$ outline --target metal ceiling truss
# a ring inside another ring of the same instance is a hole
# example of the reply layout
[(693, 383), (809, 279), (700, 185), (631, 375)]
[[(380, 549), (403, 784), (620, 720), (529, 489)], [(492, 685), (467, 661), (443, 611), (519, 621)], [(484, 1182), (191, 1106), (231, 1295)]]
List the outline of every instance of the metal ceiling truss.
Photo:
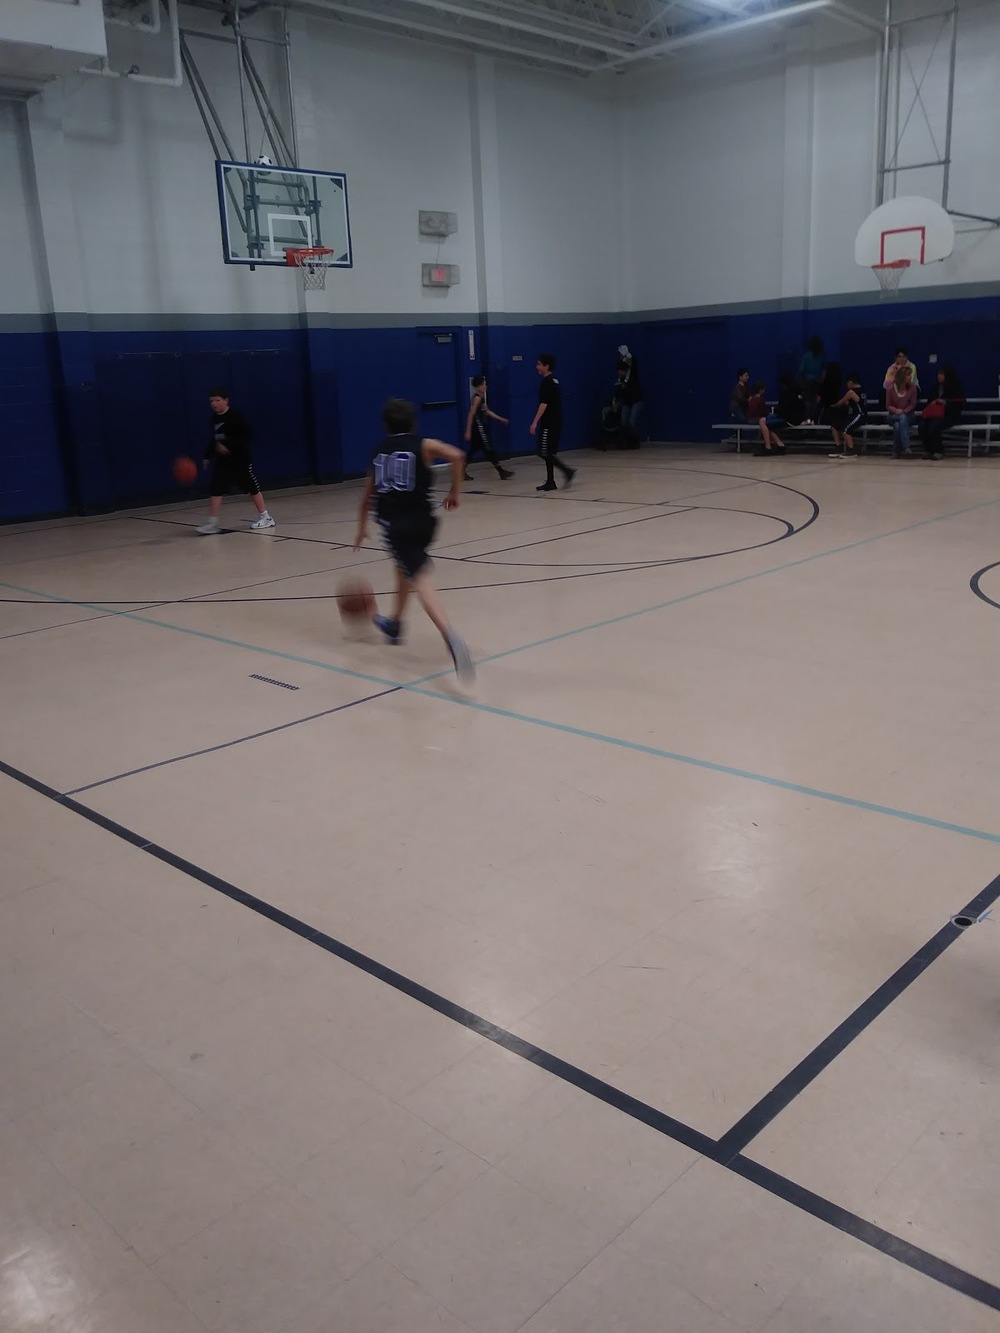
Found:
[[(940, 170), (940, 205), (960, 222), (980, 224), (964, 230), (994, 229), (1000, 227), (1000, 218), (955, 209), (950, 198), (958, 29), (960, 10), (958, 0), (953, 0), (946, 8), (897, 19), (893, 0), (886, 0), (882, 33), (876, 204), (880, 204), (902, 192), (900, 176), (913, 171)], [(945, 79), (944, 109), (929, 107), (924, 89), (932, 70)], [(921, 132), (919, 142), (929, 141), (933, 156), (909, 161), (910, 126)], [(912, 44), (910, 34), (914, 28), (920, 29)], [(895, 92), (895, 109), (889, 105)]]
[[(695, 44), (730, 33), (734, 34), (823, 12), (870, 33), (881, 33), (881, 24), (854, 8), (867, 0), (265, 0), (258, 8), (275, 8), (321, 17), (374, 32), (391, 33), (453, 49), (509, 58), (515, 62), (587, 76), (604, 71), (623, 72), (638, 65), (660, 61)], [(223, 0), (190, 0), (201, 9), (220, 11)]]

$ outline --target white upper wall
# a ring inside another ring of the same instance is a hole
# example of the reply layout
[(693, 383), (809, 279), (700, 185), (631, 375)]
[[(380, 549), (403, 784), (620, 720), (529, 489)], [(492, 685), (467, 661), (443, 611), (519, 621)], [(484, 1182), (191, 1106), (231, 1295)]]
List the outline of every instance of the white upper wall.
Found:
[[(873, 279), (854, 264), (854, 238), (859, 225), (875, 205), (878, 38), (827, 23), (755, 34), (746, 44), (734, 35), (690, 54), (684, 60), (631, 79), (626, 99), (629, 237), (625, 308), (647, 310), (844, 295), (874, 290)], [(1000, 5), (993, 1), (961, 8), (954, 111), (950, 207), (1000, 217), (1000, 178), (989, 155), (1000, 138)], [(917, 105), (900, 140), (899, 162), (920, 162), (942, 155), (949, 41), (937, 19), (904, 28), (906, 54), (918, 77), (928, 67), (921, 93), (937, 140), (937, 150)], [(959, 236), (953, 258), (907, 276), (909, 288), (996, 281), (1000, 273), (1000, 230)], [(900, 173), (897, 193), (940, 198), (942, 172)], [(905, 58), (898, 81), (901, 130), (913, 99)], [(889, 105), (897, 105), (895, 81)]]
[(621, 307), (618, 252), (621, 246), (616, 100), (607, 85), (503, 65), (496, 74), (502, 252), (505, 304), (507, 312), (567, 313), (612, 312)]
[[(352, 318), (398, 315), (439, 320), (484, 308), (545, 318), (822, 297), (870, 290), (871, 278), (853, 265), (853, 233), (873, 205), (877, 40), (852, 29), (808, 25), (728, 38), (647, 72), (613, 80), (567, 78), (298, 17), (294, 31), (293, 60), (303, 166), (347, 172), (356, 267), (331, 275), (325, 301), (310, 297), (310, 309)], [(252, 273), (223, 263), (213, 156), (190, 91), (74, 75), (29, 101), (30, 139), (26, 144), (20, 111), (0, 114), (0, 222), (15, 245), (35, 235), (49, 274), (14, 265), (0, 291), (0, 313), (34, 313), (48, 307), (47, 277), (56, 310), (98, 315), (294, 317), (303, 301), (293, 274), (269, 268)], [(990, 156), (1000, 134), (1000, 3), (962, 9), (953, 143), (952, 204), (970, 212), (1000, 214), (1000, 184)], [(995, 281), (1000, 269), (1000, 232), (960, 238), (954, 258), (919, 275), (924, 285)], [(234, 54), (226, 45), (193, 39), (191, 44), (214, 101), (243, 156)], [(440, 245), (417, 235), (421, 207), (456, 212), (459, 232)], [(420, 263), (432, 260), (459, 264), (463, 280), (449, 292), (426, 292), (420, 285)], [(907, 30), (916, 69), (935, 39), (932, 26)], [(943, 99), (943, 66), (934, 65), (923, 92), (931, 114)], [(195, 9), (183, 21), (219, 34), (219, 24)], [(937, 189), (917, 175), (902, 183), (901, 192)], [(918, 111), (905, 149), (921, 153)], [(273, 48), (256, 48), (260, 62), (278, 68)], [(253, 118), (250, 156), (260, 150), (260, 126)]]
[(709, 84), (672, 90), (666, 79), (644, 76), (637, 80), (625, 110), (625, 143), (627, 147), (629, 221), (625, 302), (628, 309), (643, 310), (772, 299), (780, 289), (784, 91), (780, 69), (755, 76), (731, 77)]
[(6, 256), (0, 294), (0, 314), (18, 314), (36, 316), (45, 312), (48, 307), (37, 262), (40, 257), (41, 238), (38, 233), (37, 219), (33, 214), (34, 185), (32, 177), (26, 118), (22, 107), (14, 103), (0, 101), (0, 233), (3, 237)]

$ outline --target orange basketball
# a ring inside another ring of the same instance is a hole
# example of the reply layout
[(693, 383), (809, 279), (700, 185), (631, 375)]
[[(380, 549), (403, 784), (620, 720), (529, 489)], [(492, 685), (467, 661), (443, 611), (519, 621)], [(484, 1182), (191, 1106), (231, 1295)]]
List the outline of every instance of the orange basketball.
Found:
[(376, 612), (376, 600), (371, 585), (359, 578), (351, 578), (343, 582), (338, 588), (337, 597), (340, 614), (345, 620), (365, 618), (369, 618)]
[(194, 483), (198, 475), (198, 469), (196, 464), (190, 457), (180, 456), (173, 461), (173, 474), (175, 479), (179, 484), (188, 486)]

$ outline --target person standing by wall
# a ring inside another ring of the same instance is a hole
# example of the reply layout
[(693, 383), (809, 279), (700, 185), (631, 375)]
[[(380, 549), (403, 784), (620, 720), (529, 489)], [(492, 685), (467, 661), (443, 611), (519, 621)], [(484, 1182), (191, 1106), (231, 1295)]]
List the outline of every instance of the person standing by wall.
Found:
[(797, 380), (804, 404), (806, 422), (818, 420), (820, 388), (825, 364), (825, 352), (823, 340), (814, 334), (808, 341), (800, 362)]
[(908, 350), (904, 347), (897, 347), (893, 361), (887, 368), (883, 380), (883, 388), (886, 392), (893, 382), (896, 371), (905, 367), (911, 371), (911, 382), (918, 392), (920, 387), (916, 366), (909, 358)]

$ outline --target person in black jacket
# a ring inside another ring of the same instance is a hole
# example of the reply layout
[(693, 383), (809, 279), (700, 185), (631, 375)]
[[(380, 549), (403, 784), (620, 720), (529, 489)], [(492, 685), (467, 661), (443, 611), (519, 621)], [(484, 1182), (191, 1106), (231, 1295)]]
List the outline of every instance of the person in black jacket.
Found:
[(259, 515), (250, 525), (255, 531), (276, 527), (275, 521), (268, 511), (254, 470), (251, 445), (252, 430), (244, 415), (237, 409), (230, 406), (228, 390), (213, 387), (209, 394), (209, 403), (212, 413), (212, 434), (206, 446), (203, 465), (206, 470), (211, 467), (210, 518), (197, 529), (201, 535), (211, 535), (222, 531), (219, 519), (223, 497), (232, 489), (239, 488), (249, 495)]
[(920, 430), (925, 458), (940, 460), (944, 457), (944, 432), (959, 422), (966, 404), (965, 393), (959, 376), (954, 366), (947, 365), (938, 370), (936, 385), (922, 414), (922, 421)]

